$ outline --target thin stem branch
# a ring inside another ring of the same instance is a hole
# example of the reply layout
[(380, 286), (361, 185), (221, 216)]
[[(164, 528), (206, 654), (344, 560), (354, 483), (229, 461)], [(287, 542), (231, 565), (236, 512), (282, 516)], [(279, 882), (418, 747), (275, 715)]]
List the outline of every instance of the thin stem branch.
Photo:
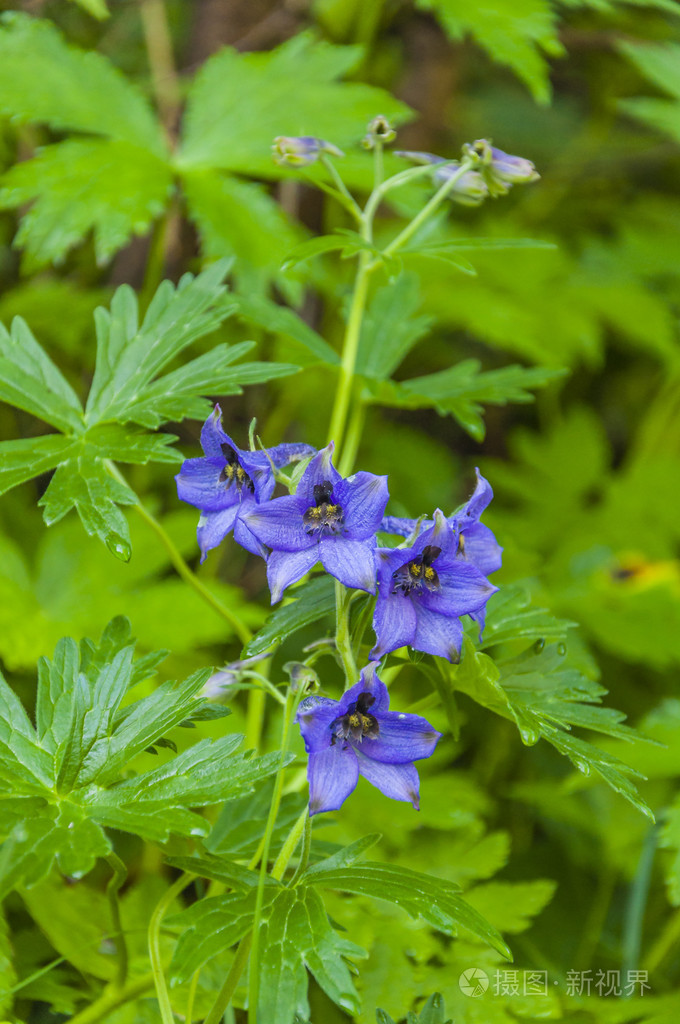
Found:
[(320, 161), (329, 173), (333, 180), (339, 194), (343, 196), (345, 201), (343, 204), (347, 210), (351, 213), (360, 224), (363, 219), (363, 214), (361, 209), (343, 181), (337, 169), (331, 160), (325, 154), (321, 154)]
[[(337, 450), (341, 448), (350, 401), (361, 332), (361, 326), (368, 294), (368, 284), (371, 271), (371, 254), (363, 249), (360, 253), (351, 306), (344, 340), (341, 365), (327, 440), (335, 442)], [(370, 231), (364, 225), (363, 236), (370, 242)]]
[(160, 945), (160, 929), (164, 916), (174, 900), (193, 880), (196, 876), (185, 871), (168, 889), (156, 906), (150, 920), (148, 932), (148, 944), (154, 982), (163, 1024), (175, 1024), (166, 981), (164, 973)]
[(341, 458), (339, 464), (339, 471), (342, 477), (348, 476), (353, 469), (364, 428), (366, 413), (366, 404), (357, 396), (350, 416)]
[(474, 165), (472, 160), (464, 159), (460, 166), (440, 188), (422, 209), (393, 240), (384, 250), (384, 257), (390, 257), (411, 238), (449, 195), (455, 185)]
[[(226, 621), (242, 643), (246, 644), (252, 637), (252, 633), (242, 620), (221, 602), (202, 582), (191, 570), (174, 543), (162, 525), (137, 497), (135, 509), (154, 531), (167, 551), (171, 562), (180, 577), (193, 588), (206, 603)], [(107, 459), (106, 464), (108, 470), (118, 481), (127, 486), (127, 482), (115, 464)]]
[(141, 0), (140, 13), (151, 76), (151, 83), (163, 124), (169, 136), (175, 126), (181, 97), (172, 48), (172, 41), (163, 0)]
[(126, 1003), (134, 1000), (154, 987), (154, 974), (150, 972), (131, 980), (122, 989), (112, 985), (106, 987), (101, 996), (88, 1007), (71, 1018), (71, 1024), (97, 1024), (118, 1008)]
[(346, 682), (345, 689), (349, 688), (357, 681), (358, 673), (351, 642), (349, 623), (349, 602), (350, 592), (336, 579), (335, 584), (336, 614), (336, 646), (342, 660)]
[(122, 924), (118, 894), (127, 877), (127, 869), (124, 863), (112, 850), (106, 857), (107, 862), (113, 871), (113, 875), (106, 887), (106, 892), (109, 904), (115, 939), (118, 963), (118, 968), (114, 984), (120, 989), (124, 987), (127, 979), (129, 958), (126, 939)]
[(252, 932), (249, 932), (240, 942), (233, 962), (228, 975), (212, 1007), (204, 1020), (203, 1024), (220, 1024), (225, 1013), (231, 1001), (233, 994), (248, 961), (252, 942)]
[(185, 1014), (185, 1020), (186, 1024), (192, 1024), (195, 998), (200, 974), (200, 968), (194, 972), (189, 985)]
[(306, 824), (310, 820), (307, 805), (299, 816), (286, 839), (276, 860), (273, 866), (271, 874), (272, 878), (279, 880), (282, 878), (289, 863), (305, 830)]
[(296, 884), (301, 876), (305, 871), (308, 865), (311, 847), (312, 830), (311, 825), (311, 819), (308, 812), (308, 808), (305, 808), (304, 819), (303, 844), (300, 860), (290, 883), (291, 887)]

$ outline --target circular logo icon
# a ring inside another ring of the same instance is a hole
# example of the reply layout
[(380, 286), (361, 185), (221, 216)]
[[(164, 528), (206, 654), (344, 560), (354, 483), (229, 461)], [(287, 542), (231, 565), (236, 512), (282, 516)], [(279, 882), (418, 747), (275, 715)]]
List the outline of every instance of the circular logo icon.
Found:
[(462, 993), (469, 997), (478, 997), (482, 996), (489, 986), (489, 979), (485, 971), (480, 968), (469, 968), (462, 973), (459, 978), (459, 987)]

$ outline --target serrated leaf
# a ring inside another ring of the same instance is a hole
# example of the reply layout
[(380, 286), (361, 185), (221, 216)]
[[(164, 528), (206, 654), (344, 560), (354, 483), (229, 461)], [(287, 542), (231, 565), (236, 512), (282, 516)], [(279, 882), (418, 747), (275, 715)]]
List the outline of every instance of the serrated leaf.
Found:
[(381, 839), (381, 835), (377, 833), (372, 833), (344, 847), (336, 853), (318, 862), (307, 870), (306, 877), (308, 878), (315, 873), (340, 869), (350, 866)]
[(32, 160), (16, 164), (4, 176), (0, 193), (0, 208), (13, 209), (32, 203), (30, 210), (24, 214), (13, 245), (25, 250), (24, 268), (32, 272), (50, 263), (61, 263), (70, 249), (79, 244), (92, 232), (97, 262), (102, 266), (135, 235), (146, 234), (153, 220), (162, 213), (170, 196), (172, 185), (171, 169), (162, 159), (137, 145), (114, 139), (76, 139), (42, 148)]
[(510, 67), (528, 86), (536, 100), (542, 104), (550, 101), (549, 69), (544, 55), (559, 56), (565, 53), (556, 33), (556, 15), (548, 0), (497, 0), (492, 4), (470, 5), (461, 0), (417, 0), (417, 6), (435, 13), (452, 39), (457, 41), (469, 34), (484, 48), (493, 59)]
[(12, 488), (56, 467), (78, 448), (78, 443), (62, 435), (46, 435), (34, 438), (26, 438), (0, 442), (0, 494), (4, 493)]
[(558, 618), (545, 609), (533, 607), (529, 592), (521, 585), (511, 585), (502, 588), (489, 599), (488, 606), (488, 613), (483, 636), (480, 646), (483, 650), (496, 644), (517, 640), (564, 640), (569, 630), (576, 627), (576, 623)]
[(528, 403), (535, 399), (530, 389), (541, 388), (565, 375), (566, 371), (543, 368), (529, 368), (513, 365), (494, 371), (480, 371), (480, 362), (471, 358), (439, 372), (401, 382), (383, 381), (369, 388), (367, 395), (369, 401), (381, 405), (412, 408), (433, 407), (442, 415), (452, 415), (474, 439), (483, 440), (485, 432), (482, 403), (504, 405), (508, 402)]
[(301, 345), (319, 360), (337, 366), (340, 361), (338, 354), (326, 341), (292, 310), (284, 306), (279, 305), (264, 297), (251, 294), (240, 294), (235, 297), (238, 304), (238, 315), (245, 320), (278, 335), (291, 339)]
[(15, 317), (10, 334), (0, 323), (0, 399), (33, 414), (63, 431), (83, 432), (83, 416), (82, 407), (74, 391), (34, 337), (26, 323), (21, 318)]
[(246, 645), (244, 653), (247, 657), (266, 652), (283, 641), (298, 630), (322, 618), (333, 610), (335, 599), (333, 579), (325, 576), (310, 581), (293, 592), (294, 600), (275, 610), (268, 618), (265, 624)]
[[(251, 929), (257, 892), (251, 891), (245, 894), (214, 897), (205, 897), (180, 914), (168, 919), (169, 924), (179, 925), (181, 929), (180, 937), (174, 952), (170, 967), (170, 973), (173, 983), (186, 981), (200, 968), (211, 959), (235, 944)], [(278, 887), (268, 886), (264, 890), (263, 906), (265, 910), (278, 893)]]
[(282, 269), (286, 270), (309, 260), (316, 256), (326, 254), (331, 252), (344, 250), (347, 245), (347, 237), (339, 235), (322, 235), (301, 243), (287, 253), (282, 264)]
[(259, 1010), (270, 1024), (292, 1024), (296, 1013), (308, 1018), (309, 1008), (307, 1000), (307, 968), (331, 1000), (347, 1012), (356, 1013), (359, 1008), (359, 1000), (345, 959), (367, 956), (362, 948), (338, 935), (331, 926), (319, 895), (311, 888), (299, 887), (293, 890), (285, 890), (279, 894), (268, 909), (262, 930), (261, 945)]
[(457, 928), (462, 927), (502, 954), (506, 958), (513, 959), (499, 932), (461, 898), (459, 887), (451, 882), (405, 868), (374, 862), (363, 862), (345, 868), (307, 871), (302, 881), (318, 886), (369, 896), (399, 905), (413, 916), (421, 916), (436, 928), (448, 934), (457, 934)]
[(359, 60), (361, 51), (358, 47), (342, 47), (315, 41), (309, 35), (299, 34), (270, 52), (241, 54), (230, 48), (224, 48), (205, 63), (191, 86), (183, 127), (183, 141), (177, 160), (178, 169), (217, 167), (266, 177), (279, 176), (280, 171), (270, 157), (273, 138), (278, 135), (312, 135), (327, 139), (341, 147), (356, 142), (357, 126), (368, 122), (378, 110), (392, 121), (404, 122), (410, 110), (383, 90), (357, 83), (339, 83), (338, 79), (350, 72)]
[(68, 45), (53, 23), (15, 12), (3, 14), (0, 30), (0, 112), (21, 121), (46, 123), (56, 130), (69, 129), (119, 139), (161, 154), (165, 149), (160, 127), (143, 95), (103, 56)]

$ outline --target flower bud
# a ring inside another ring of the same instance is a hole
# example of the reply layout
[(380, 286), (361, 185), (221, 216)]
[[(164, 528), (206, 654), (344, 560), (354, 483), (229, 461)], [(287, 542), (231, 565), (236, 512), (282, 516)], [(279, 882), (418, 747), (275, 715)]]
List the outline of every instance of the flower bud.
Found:
[(377, 143), (388, 144), (396, 138), (396, 131), (394, 128), (383, 115), (378, 115), (367, 125), (367, 133), (362, 142), (363, 147), (369, 150), (373, 149)]
[(513, 185), (535, 181), (540, 177), (531, 161), (525, 158), (510, 155), (492, 145), (486, 140), (478, 140), (471, 144), (466, 144), (463, 148), (464, 156), (474, 157), (478, 162), (479, 170), (488, 186), (491, 196), (506, 194)]
[[(476, 170), (470, 169), (463, 174), (452, 187), (450, 198), (460, 204), (470, 206), (477, 206), (488, 196), (489, 190), (483, 176)], [(436, 166), (432, 177), (438, 184), (443, 185), (453, 177), (459, 170), (461, 165), (459, 161), (454, 160), (448, 161), (442, 157), (425, 152), (403, 151), (395, 151), (395, 155), (402, 157), (418, 164), (431, 164)]]
[(302, 137), (293, 137), (279, 136), (274, 139), (272, 150), (274, 159), (278, 164), (294, 167), (307, 166), (317, 161), (323, 153), (340, 157), (345, 154), (331, 143), (320, 138), (308, 136)]

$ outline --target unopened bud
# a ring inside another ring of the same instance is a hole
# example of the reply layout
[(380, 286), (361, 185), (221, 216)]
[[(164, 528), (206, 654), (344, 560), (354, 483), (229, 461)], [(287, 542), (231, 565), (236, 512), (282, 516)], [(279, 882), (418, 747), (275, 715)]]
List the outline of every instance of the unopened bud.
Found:
[(388, 144), (396, 138), (396, 130), (383, 115), (378, 115), (367, 125), (367, 133), (362, 141), (362, 145), (368, 150), (373, 149), (378, 141), (384, 145)]
[(508, 154), (492, 145), (486, 140), (478, 140), (471, 144), (466, 144), (463, 148), (463, 156), (474, 157), (478, 163), (478, 170), (482, 174), (491, 194), (495, 196), (507, 193), (513, 185), (532, 182), (540, 178), (533, 163), (528, 159)]
[(316, 137), (292, 137), (280, 136), (275, 138), (272, 148), (273, 157), (277, 163), (288, 166), (297, 167), (307, 166), (317, 161), (323, 153), (338, 157), (344, 156), (343, 152), (331, 143)]
[[(478, 206), (489, 194), (489, 190), (483, 176), (476, 170), (470, 169), (461, 175), (452, 187), (450, 194), (451, 199), (463, 205), (472, 206)], [(427, 152), (409, 151), (396, 151), (394, 154), (418, 164), (430, 164), (434, 165), (433, 179), (440, 185), (444, 184), (460, 171), (461, 162), (454, 160), (448, 161), (444, 158)]]

